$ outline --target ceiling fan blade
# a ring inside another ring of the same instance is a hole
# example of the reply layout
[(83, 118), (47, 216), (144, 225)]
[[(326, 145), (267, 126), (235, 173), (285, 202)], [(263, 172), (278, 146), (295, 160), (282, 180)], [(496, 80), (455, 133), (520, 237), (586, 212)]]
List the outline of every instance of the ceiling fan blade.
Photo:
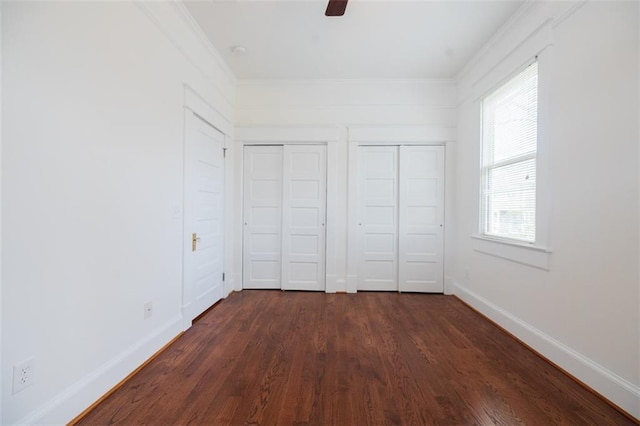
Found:
[(343, 16), (345, 12), (348, 0), (329, 0), (326, 11), (325, 12), (325, 16)]

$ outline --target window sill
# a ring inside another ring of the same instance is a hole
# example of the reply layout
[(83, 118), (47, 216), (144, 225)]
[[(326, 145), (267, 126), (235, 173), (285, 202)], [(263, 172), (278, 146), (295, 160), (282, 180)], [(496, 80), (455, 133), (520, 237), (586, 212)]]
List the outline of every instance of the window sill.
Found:
[(549, 248), (525, 243), (514, 242), (477, 235), (472, 235), (473, 243), (473, 249), (479, 252), (487, 254), (508, 260), (545, 270), (549, 270), (550, 257), (551, 251)]

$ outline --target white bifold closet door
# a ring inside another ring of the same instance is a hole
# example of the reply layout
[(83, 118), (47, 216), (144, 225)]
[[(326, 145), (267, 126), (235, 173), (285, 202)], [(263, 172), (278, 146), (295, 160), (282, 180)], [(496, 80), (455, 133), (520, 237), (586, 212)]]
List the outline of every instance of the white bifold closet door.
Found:
[(282, 146), (245, 146), (244, 189), (244, 223), (243, 288), (272, 288), (290, 290), (325, 290), (325, 228), (326, 206), (326, 146), (316, 145), (286, 145)]
[(282, 201), (282, 160), (283, 146), (245, 146), (244, 151), (244, 213), (243, 258), (243, 288), (254, 289), (267, 289), (280, 288), (281, 282)]
[(284, 145), (283, 161), (283, 214), (282, 275), (282, 289), (325, 291), (325, 244), (326, 190), (326, 146), (310, 145), (305, 146), (293, 145)]
[(443, 270), (444, 232), (444, 146), (367, 146), (359, 148), (359, 183), (360, 205), (359, 239), (360, 253), (358, 280), (358, 290), (417, 292), (444, 292)]
[(358, 171), (360, 179), (359, 191), (360, 205), (359, 219), (360, 237), (360, 261), (358, 275), (358, 290), (384, 291), (388, 290), (397, 291), (398, 249), (398, 147), (359, 147), (359, 166)]

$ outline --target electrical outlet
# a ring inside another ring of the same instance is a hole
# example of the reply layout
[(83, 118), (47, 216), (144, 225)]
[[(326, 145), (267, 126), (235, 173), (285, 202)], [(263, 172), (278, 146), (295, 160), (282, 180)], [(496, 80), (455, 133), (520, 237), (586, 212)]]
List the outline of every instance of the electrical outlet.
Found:
[(13, 366), (13, 395), (23, 390), (27, 387), (33, 385), (35, 382), (35, 358), (31, 358)]
[(144, 319), (147, 319), (151, 317), (153, 312), (152, 302), (150, 301), (147, 302), (143, 304), (145, 305), (143, 306), (144, 310)]
[(468, 268), (465, 268), (464, 271), (465, 275), (465, 279), (468, 280), (470, 280), (470, 272)]

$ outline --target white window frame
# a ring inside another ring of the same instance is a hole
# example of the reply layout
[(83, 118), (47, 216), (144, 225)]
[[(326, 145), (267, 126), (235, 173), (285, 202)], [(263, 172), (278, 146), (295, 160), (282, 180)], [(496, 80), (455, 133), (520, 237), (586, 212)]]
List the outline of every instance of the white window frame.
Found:
[[(477, 148), (478, 168), (477, 172), (478, 180), (476, 205), (478, 209), (476, 217), (475, 231), (472, 237), (474, 250), (487, 254), (545, 270), (550, 270), (549, 220), (551, 205), (550, 169), (548, 144), (549, 110), (549, 84), (548, 79), (551, 61), (551, 45), (544, 45), (529, 57), (510, 58), (504, 61), (491, 72), (475, 84), (477, 116), (478, 120), (478, 141)], [(537, 60), (538, 64), (538, 121), (536, 163), (536, 226), (535, 239), (533, 243), (489, 235), (481, 232), (483, 228), (481, 200), (482, 187), (482, 125), (482, 100), (531, 64)]]
[[(504, 240), (507, 242), (535, 245), (536, 239), (536, 235), (533, 236), (534, 240), (532, 241), (504, 235), (495, 234), (487, 232), (489, 219), (488, 214), (489, 207), (487, 201), (486, 193), (488, 189), (489, 173), (493, 170), (533, 160), (537, 161), (537, 147), (538, 143), (537, 130), (539, 121), (536, 114), (536, 146), (535, 151), (507, 158), (500, 161), (487, 164), (485, 156), (487, 155), (487, 144), (491, 142), (486, 140), (484, 128), (485, 100), (500, 90), (512, 80), (532, 66), (536, 65), (536, 79), (538, 76), (538, 68), (537, 57), (532, 61), (512, 75), (484, 97), (481, 103), (481, 117), (482, 121), (481, 132), (482, 132), (480, 158), (481, 162), (480, 169), (480, 180), (481, 184), (480, 193), (480, 207), (479, 234), (486, 238), (494, 238), (498, 240)], [(536, 109), (538, 102), (538, 90), (536, 90)], [(537, 218), (534, 226), (537, 228)], [(537, 193), (537, 184), (536, 186), (536, 195)]]

